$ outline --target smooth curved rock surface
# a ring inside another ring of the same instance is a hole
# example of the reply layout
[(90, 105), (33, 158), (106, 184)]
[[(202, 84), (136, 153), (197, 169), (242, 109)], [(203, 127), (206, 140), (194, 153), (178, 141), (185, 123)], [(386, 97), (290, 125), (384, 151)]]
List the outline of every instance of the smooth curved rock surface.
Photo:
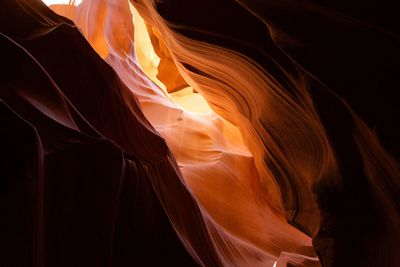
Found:
[(4, 221), (3, 262), (7, 267), (19, 253), (25, 254), (17, 266), (255, 266), (395, 266), (399, 264), (396, 253), (400, 245), (399, 217), (400, 189), (398, 108), (396, 95), (400, 57), (399, 37), (392, 3), (358, 3), (365, 11), (361, 13), (348, 2), (312, 1), (209, 0), (199, 1), (166, 0), (162, 1), (84, 0), (78, 5), (52, 5), (54, 13), (38, 0), (20, 0), (0, 3), (1, 46), (4, 53), (1, 75), (1, 113), (6, 129), (2, 134), (9, 162), (5, 162), (4, 199), (2, 208), (8, 219)]

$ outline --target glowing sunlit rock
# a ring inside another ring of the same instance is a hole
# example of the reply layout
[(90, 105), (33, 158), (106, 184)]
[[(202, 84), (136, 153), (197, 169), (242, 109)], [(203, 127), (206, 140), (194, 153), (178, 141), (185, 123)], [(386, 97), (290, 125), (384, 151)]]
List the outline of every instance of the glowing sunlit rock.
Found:
[[(311, 239), (287, 223), (283, 215), (277, 212), (275, 207), (270, 204), (272, 197), (266, 201), (266, 194), (255, 159), (248, 147), (249, 140), (244, 140), (241, 132), (236, 125), (229, 122), (210, 109), (209, 102), (218, 110), (217, 103), (234, 108), (232, 101), (222, 102), (218, 95), (207, 94), (208, 102), (198, 93), (194, 93), (192, 88), (199, 92), (199, 85), (185, 72), (180, 73), (192, 86), (168, 95), (168, 88), (157, 79), (159, 59), (155, 53), (143, 20), (133, 7), (128, 8), (127, 2), (108, 0), (98, 7), (95, 1), (84, 1), (76, 10), (74, 14), (66, 13), (59, 9), (60, 14), (69, 15), (98, 53), (110, 64), (133, 93), (137, 96), (146, 117), (164, 138), (175, 157), (186, 182), (204, 209), (203, 214), (221, 260), (228, 266), (272, 266), (274, 261), (282, 251), (295, 251), (300, 247), (311, 247)], [(244, 118), (236, 112), (227, 117), (237, 122)], [(189, 250), (197, 254), (199, 247), (188, 246)], [(199, 260), (208, 262), (207, 256)]]
[[(85, 0), (76, 7), (77, 3), (52, 5), (53, 10), (73, 20), (93, 48), (115, 71), (136, 97), (146, 118), (164, 139), (177, 162), (185, 182), (201, 208), (201, 217), (206, 223), (201, 236), (192, 232), (179, 220), (181, 213), (175, 212), (173, 198), (166, 197), (165, 208), (186, 248), (199, 263), (212, 266), (215, 260), (226, 266), (320, 266), (310, 240), (326, 264), (333, 264), (336, 255), (342, 254), (342, 261), (351, 256), (350, 248), (338, 252), (337, 241), (345, 248), (347, 239), (353, 238), (352, 246), (365, 236), (371, 237), (376, 248), (380, 243), (389, 263), (397, 261), (390, 253), (397, 248), (400, 234), (397, 228), (399, 217), (395, 203), (398, 190), (399, 165), (383, 148), (371, 130), (385, 116), (396, 119), (390, 107), (381, 118), (369, 109), (380, 94), (369, 94), (369, 105), (356, 101), (358, 95), (348, 88), (370, 88), (368, 83), (361, 83), (374, 66), (387, 66), (392, 57), (377, 57), (370, 61), (380, 62), (363, 69), (353, 54), (364, 60), (370, 53), (358, 54), (358, 48), (377, 45), (391, 50), (396, 42), (378, 29), (367, 28), (365, 24), (313, 5), (297, 4), (292, 1), (264, 1), (252, 0), (220, 1), (166, 1), (138, 0), (130, 2), (121, 0)], [(382, 234), (391, 242), (383, 242), (374, 231), (374, 220), (369, 226), (370, 219), (378, 216), (363, 210), (365, 204), (351, 195), (359, 190), (361, 198), (378, 213), (382, 211), (382, 219), (375, 222), (386, 227)], [(369, 128), (348, 105), (346, 101), (353, 102), (369, 121)], [(208, 251), (201, 246), (198, 238), (211, 238), (213, 245)], [(353, 66), (336, 79), (333, 74), (348, 66)], [(383, 98), (378, 107), (386, 110), (388, 99)], [(385, 132), (396, 145), (394, 130)], [(363, 74), (353, 79), (347, 74), (358, 71)], [(306, 16), (322, 22), (310, 25)], [(360, 251), (369, 249), (360, 241)], [(373, 259), (375, 253), (364, 253)], [(379, 88), (383, 79), (377, 77)], [(369, 38), (369, 34), (376, 34), (375, 38)], [(378, 40), (390, 40), (380, 44)], [(335, 70), (328, 67), (341, 66)], [(208, 21), (210, 13), (214, 19)], [(347, 200), (355, 206), (347, 205)], [(311, 29), (320, 31), (315, 34)]]
[(53, 5), (57, 4), (72, 5), (76, 6), (78, 5), (83, 1), (81, 0), (41, 0), (47, 5)]

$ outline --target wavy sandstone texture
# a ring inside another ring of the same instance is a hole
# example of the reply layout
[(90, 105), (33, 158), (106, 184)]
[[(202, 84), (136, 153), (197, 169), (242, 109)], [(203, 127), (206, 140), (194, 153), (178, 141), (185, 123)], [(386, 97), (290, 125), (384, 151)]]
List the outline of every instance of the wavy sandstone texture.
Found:
[(130, 0), (87, 0), (47, 6), (39, 0), (0, 0), (0, 40), (2, 55), (0, 78), (1, 145), (3, 154), (1, 183), (0, 266), (256, 266), (395, 267), (400, 265), (397, 253), (400, 249), (400, 145), (399, 108), (395, 92), (399, 88), (400, 52), (399, 25), (393, 3), (388, 2), (271, 0)]

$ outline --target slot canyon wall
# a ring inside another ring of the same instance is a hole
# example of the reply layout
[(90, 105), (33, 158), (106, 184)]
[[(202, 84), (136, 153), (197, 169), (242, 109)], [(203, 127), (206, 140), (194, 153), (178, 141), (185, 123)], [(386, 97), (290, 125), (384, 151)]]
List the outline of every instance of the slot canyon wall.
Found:
[(40, 0), (0, 0), (0, 40), (2, 55), (0, 78), (1, 141), (2, 153), (0, 245), (0, 266), (289, 266), (362, 267), (375, 266), (394, 267), (400, 265), (397, 253), (400, 249), (400, 146), (399, 107), (396, 93), (399, 87), (400, 53), (399, 25), (394, 2), (363, 1), (277, 0), (93, 0), (48, 2), (48, 6)]

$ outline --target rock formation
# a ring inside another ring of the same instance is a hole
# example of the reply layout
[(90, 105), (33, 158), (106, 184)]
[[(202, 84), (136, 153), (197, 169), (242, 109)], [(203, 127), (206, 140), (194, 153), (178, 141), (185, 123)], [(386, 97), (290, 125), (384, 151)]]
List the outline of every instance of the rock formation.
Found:
[(400, 173), (399, 108), (396, 96), (400, 66), (400, 42), (393, 3), (329, 1), (193, 0), (92, 0), (46, 5), (39, 0), (0, 1), (0, 41), (3, 54), (0, 75), (0, 110), (3, 153), (1, 187), (1, 266), (317, 266), (334, 267), (399, 266), (396, 252), (400, 249)]

